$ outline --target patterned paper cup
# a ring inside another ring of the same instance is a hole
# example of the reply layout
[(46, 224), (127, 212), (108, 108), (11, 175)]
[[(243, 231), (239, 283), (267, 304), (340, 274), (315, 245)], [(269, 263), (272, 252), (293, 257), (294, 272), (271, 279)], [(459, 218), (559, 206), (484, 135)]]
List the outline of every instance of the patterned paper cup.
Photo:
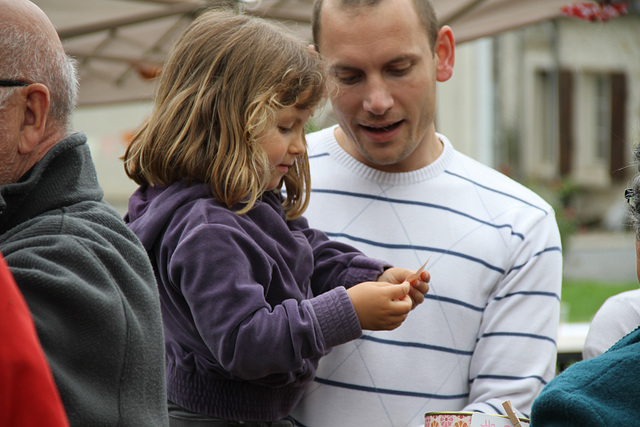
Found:
[[(475, 415), (476, 419), (481, 417), (484, 420), (476, 420), (477, 425), (492, 425), (496, 427), (511, 427), (512, 425), (507, 416), (491, 414), (483, 414), (468, 412), (430, 412), (425, 414), (425, 427), (472, 427), (472, 421)], [(523, 427), (528, 427), (529, 420), (525, 418), (518, 418)], [(488, 424), (486, 424), (486, 420), (492, 421)]]

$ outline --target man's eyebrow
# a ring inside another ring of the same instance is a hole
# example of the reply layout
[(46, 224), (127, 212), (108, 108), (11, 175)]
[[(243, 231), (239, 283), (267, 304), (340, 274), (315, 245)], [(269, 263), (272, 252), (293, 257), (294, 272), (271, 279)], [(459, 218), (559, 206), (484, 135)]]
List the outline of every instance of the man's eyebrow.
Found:
[(408, 54), (404, 54), (389, 61), (385, 64), (388, 65), (395, 64), (395, 63), (408, 61), (413, 62), (417, 62), (421, 57), (420, 55)]
[[(397, 57), (393, 58), (385, 63), (384, 66), (388, 66), (403, 62), (417, 62), (421, 59), (421, 55), (409, 54), (404, 54)], [(331, 72), (335, 74), (336, 73), (344, 71), (358, 71), (362, 70), (358, 67), (344, 64), (337, 63), (329, 66)]]
[(333, 73), (337, 73), (343, 71), (357, 71), (360, 69), (359, 68), (352, 66), (337, 64), (330, 66), (330, 71)]

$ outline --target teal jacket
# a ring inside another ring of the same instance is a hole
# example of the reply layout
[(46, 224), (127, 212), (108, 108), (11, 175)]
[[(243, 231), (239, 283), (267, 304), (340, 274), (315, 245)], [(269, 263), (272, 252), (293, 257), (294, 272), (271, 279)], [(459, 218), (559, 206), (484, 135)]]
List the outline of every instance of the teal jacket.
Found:
[(640, 330), (640, 326), (619, 341), (603, 354), (595, 358), (579, 362), (571, 366), (547, 384), (533, 404), (531, 418), (531, 427), (576, 426), (591, 426), (636, 425), (640, 403)]

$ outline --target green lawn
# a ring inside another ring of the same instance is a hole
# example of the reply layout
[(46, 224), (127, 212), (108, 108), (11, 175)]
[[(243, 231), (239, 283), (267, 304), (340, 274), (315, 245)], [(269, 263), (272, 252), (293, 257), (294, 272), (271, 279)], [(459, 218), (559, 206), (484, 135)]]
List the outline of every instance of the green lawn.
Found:
[(562, 297), (563, 311), (562, 320), (569, 322), (590, 322), (593, 316), (606, 299), (611, 296), (625, 291), (639, 288), (638, 282), (629, 282), (609, 284), (593, 281), (585, 281), (563, 280)]

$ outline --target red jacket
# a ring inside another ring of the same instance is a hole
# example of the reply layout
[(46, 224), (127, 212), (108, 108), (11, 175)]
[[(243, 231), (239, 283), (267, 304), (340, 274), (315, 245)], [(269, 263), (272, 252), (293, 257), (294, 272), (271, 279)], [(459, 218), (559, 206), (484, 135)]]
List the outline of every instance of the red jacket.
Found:
[(0, 425), (5, 426), (36, 427), (52, 427), (69, 426), (65, 411), (48, 364), (40, 344), (30, 312), (22, 296), (4, 259), (0, 253)]

